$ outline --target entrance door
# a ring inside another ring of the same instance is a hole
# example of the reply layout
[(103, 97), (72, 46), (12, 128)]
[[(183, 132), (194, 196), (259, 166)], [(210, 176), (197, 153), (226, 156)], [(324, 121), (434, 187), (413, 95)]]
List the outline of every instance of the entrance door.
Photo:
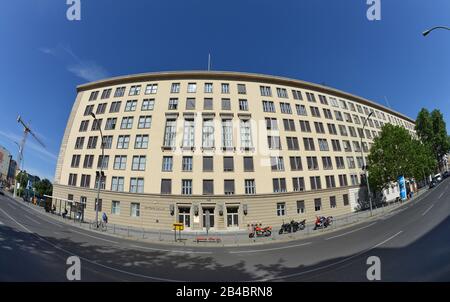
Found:
[(209, 211), (209, 226), (210, 228), (214, 228), (214, 208), (203, 208), (203, 228), (206, 228), (207, 222), (206, 224), (206, 219), (207, 215), (206, 212)]
[(190, 208), (188, 207), (179, 207), (178, 210), (179, 215), (178, 216), (178, 222), (183, 224), (186, 228), (190, 228)]
[(238, 216), (238, 207), (227, 207), (227, 227), (230, 228), (237, 228), (239, 227)]

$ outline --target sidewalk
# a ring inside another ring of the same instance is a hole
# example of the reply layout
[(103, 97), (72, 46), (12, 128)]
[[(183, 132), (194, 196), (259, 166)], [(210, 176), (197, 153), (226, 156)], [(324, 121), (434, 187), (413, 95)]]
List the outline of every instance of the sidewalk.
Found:
[[(369, 210), (357, 212), (335, 217), (331, 226), (325, 229), (313, 230), (314, 223), (308, 223), (303, 231), (299, 231), (295, 233), (279, 235), (278, 233), (280, 226), (272, 226), (272, 236), (268, 237), (255, 238), (249, 239), (247, 230), (242, 230), (231, 232), (210, 231), (207, 236), (205, 231), (189, 231), (181, 232), (181, 240), (175, 242), (173, 231), (163, 230), (154, 230), (124, 226), (108, 223), (106, 231), (94, 229), (92, 221), (82, 222), (67, 218), (65, 219), (58, 215), (45, 212), (44, 208), (24, 201), (20, 198), (16, 198), (16, 201), (44, 214), (50, 218), (90, 231), (133, 240), (148, 242), (167, 244), (205, 246), (215, 247), (230, 246), (242, 246), (263, 244), (279, 242), (284, 242), (316, 236), (324, 233), (342, 229), (367, 221), (387, 215), (404, 206), (419, 201), (428, 188), (422, 188), (410, 200), (399, 202), (372, 209), (373, 214), (371, 218)], [(218, 238), (221, 242), (196, 242), (196, 237)], [(8, 191), (4, 195), (14, 198)], [(177, 231), (177, 240), (179, 235)]]

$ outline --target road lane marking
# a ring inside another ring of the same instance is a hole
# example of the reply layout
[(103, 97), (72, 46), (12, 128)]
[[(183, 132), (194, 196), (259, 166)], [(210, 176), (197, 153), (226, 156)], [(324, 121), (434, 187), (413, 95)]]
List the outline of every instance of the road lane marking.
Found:
[(188, 250), (189, 251), (179, 250), (173, 250), (154, 248), (147, 247), (131, 244), (131, 246), (138, 248), (149, 250), (166, 252), (183, 253), (188, 253), (205, 254), (212, 254), (212, 252), (203, 252)]
[(434, 204), (432, 204), (426, 211), (422, 213), (422, 216), (424, 216), (433, 208)]
[(12, 220), (17, 224), (23, 228), (25, 230), (30, 233), (34, 233), (33, 232), (19, 222), (7, 213), (7, 212), (0, 208), (0, 212), (1, 210), (6, 216)]
[(445, 192), (445, 191), (441, 193), (438, 198), (439, 199), (442, 197)]
[(89, 237), (108, 242), (116, 244), (118, 244), (118, 242), (106, 239), (100, 237), (94, 236), (81, 232), (79, 232), (75, 230), (71, 230), (69, 231), (73, 232)]
[(382, 242), (376, 245), (371, 249), (373, 249), (382, 245), (386, 243), (399, 235), (404, 231), (399, 231), (399, 232), (390, 237)]
[(26, 218), (34, 222), (39, 225), (41, 224), (41, 223), (32, 218), (27, 215), (24, 215)]
[(345, 233), (333, 236), (325, 239), (326, 240), (328, 240), (341, 237), (352, 233), (369, 227), (377, 223), (375, 222), (373, 223), (372, 223), (366, 226), (356, 229), (350, 231)]
[(273, 248), (265, 249), (251, 250), (233, 251), (229, 251), (230, 254), (247, 253), (252, 253), (270, 251), (279, 250), (291, 248), (297, 247), (304, 246), (311, 244), (313, 242), (308, 242), (304, 243), (295, 245), (291, 245), (282, 247)]
[(336, 262), (305, 271), (300, 272), (282, 276), (257, 280), (252, 280), (249, 282), (257, 282), (275, 280), (284, 279), (289, 278), (296, 277), (310, 273), (328, 268), (333, 266), (338, 265), (352, 259), (360, 256), (386, 243), (396, 237), (404, 231), (399, 231), (399, 232), (390, 237), (382, 242), (372, 247), (362, 251), (352, 256), (348, 257)]
[(0, 225), (4, 225), (4, 223), (0, 221)]

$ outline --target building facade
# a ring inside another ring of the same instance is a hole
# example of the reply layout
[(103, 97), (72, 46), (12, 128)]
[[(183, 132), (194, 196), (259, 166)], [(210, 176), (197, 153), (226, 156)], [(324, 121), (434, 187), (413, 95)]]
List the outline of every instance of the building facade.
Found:
[[(107, 213), (111, 223), (158, 229), (171, 229), (173, 222), (182, 222), (188, 230), (201, 230), (207, 225), (216, 230), (230, 230), (245, 229), (250, 224), (277, 225), (292, 219), (312, 221), (317, 215), (342, 215), (353, 211), (358, 198), (364, 157), (368, 155), (373, 138), (378, 136), (384, 123), (400, 124), (414, 134), (414, 121), (402, 114), (360, 97), (331, 88), (293, 79), (248, 73), (206, 71), (187, 71), (140, 74), (103, 80), (78, 86), (76, 99), (69, 118), (61, 146), (55, 174), (53, 197), (78, 201), (85, 205), (85, 219), (95, 218), (96, 187), (100, 184), (101, 192), (98, 211)], [(96, 176), (101, 166), (104, 172), (105, 178)], [(100, 129), (103, 135), (104, 158), (102, 154)], [(366, 117), (371, 115), (363, 128)]]
[(9, 165), (10, 165), (11, 155), (9, 151), (5, 148), (2, 146), (0, 146), (0, 182), (4, 182), (6, 183), (8, 179)]

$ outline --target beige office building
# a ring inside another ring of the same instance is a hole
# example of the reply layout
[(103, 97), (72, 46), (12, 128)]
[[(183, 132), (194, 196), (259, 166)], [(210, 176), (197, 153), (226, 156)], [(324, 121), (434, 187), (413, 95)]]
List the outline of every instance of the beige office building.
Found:
[[(313, 221), (317, 215), (330, 215), (337, 216), (354, 211), (359, 194), (362, 169), (361, 149), (366, 158), (374, 136), (378, 136), (384, 123), (400, 124), (414, 134), (414, 120), (400, 113), (360, 97), (328, 87), (288, 78), (248, 73), (207, 71), (149, 73), (113, 78), (77, 86), (77, 95), (62, 142), (55, 175), (54, 197), (85, 203), (85, 218), (94, 219), (98, 180), (96, 173), (102, 164), (105, 177), (100, 183), (101, 191), (99, 210), (108, 214), (110, 223), (157, 229), (171, 229), (174, 222), (182, 222), (188, 230), (202, 230), (208, 218), (212, 230), (230, 230), (245, 229), (249, 224), (258, 223), (276, 226), (291, 219)], [(105, 157), (101, 158), (100, 129), (103, 134)], [(373, 112), (364, 129), (364, 119)]]

